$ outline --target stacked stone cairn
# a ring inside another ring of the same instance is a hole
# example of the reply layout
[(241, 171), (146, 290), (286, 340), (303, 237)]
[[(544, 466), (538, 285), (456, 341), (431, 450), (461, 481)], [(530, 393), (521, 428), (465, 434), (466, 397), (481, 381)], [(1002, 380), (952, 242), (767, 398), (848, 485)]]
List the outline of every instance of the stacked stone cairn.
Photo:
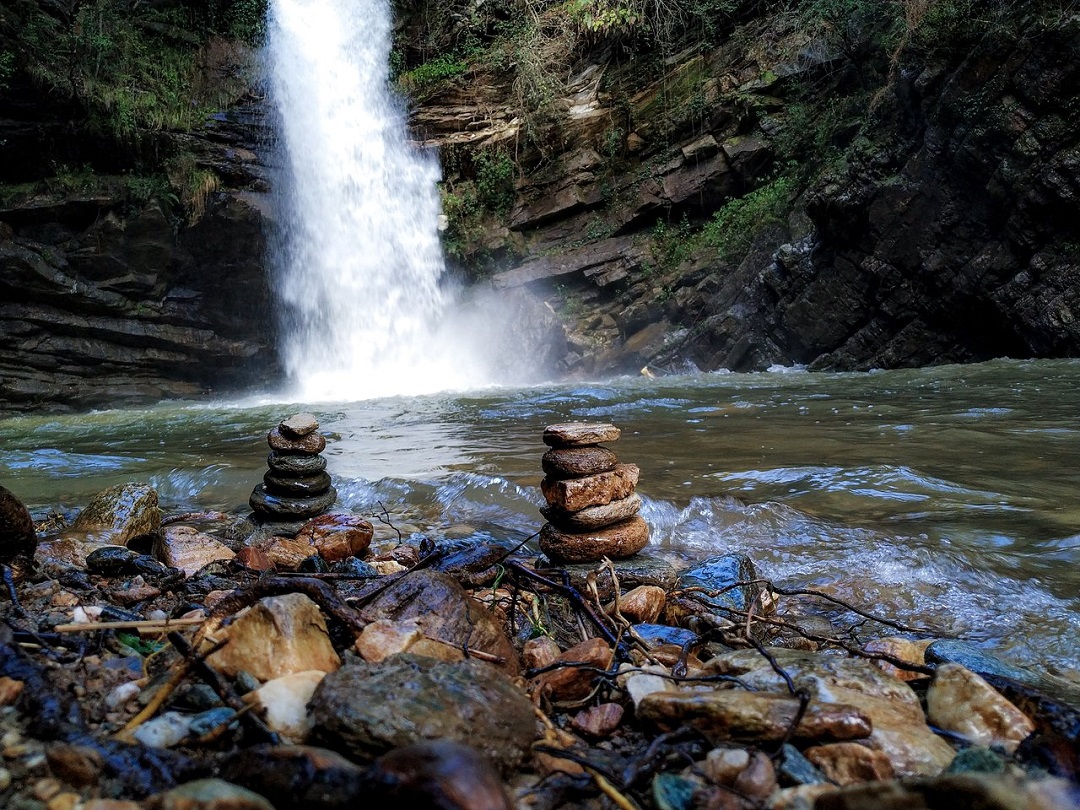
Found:
[(636, 465), (619, 463), (616, 454), (600, 443), (615, 442), (622, 431), (614, 425), (598, 423), (566, 423), (548, 426), (543, 432), (543, 442), (551, 448), (542, 458), (542, 466), (546, 476), (540, 484), (547, 505), (539, 510), (548, 521), (542, 528), (539, 541), (540, 549), (555, 563), (585, 563), (598, 561), (603, 558), (618, 559), (632, 556), (647, 545), (649, 536), (648, 526), (638, 514), (642, 501), (635, 491), (640, 471)]
[(285, 522), (307, 519), (323, 513), (335, 503), (337, 495), (326, 469), (326, 460), (320, 454), (326, 445), (325, 437), (318, 432), (319, 423), (312, 414), (303, 413), (290, 416), (269, 432), (267, 438), (271, 451), (267, 460), (269, 470), (264, 474), (263, 483), (255, 487), (248, 502), (258, 519), (269, 522)]

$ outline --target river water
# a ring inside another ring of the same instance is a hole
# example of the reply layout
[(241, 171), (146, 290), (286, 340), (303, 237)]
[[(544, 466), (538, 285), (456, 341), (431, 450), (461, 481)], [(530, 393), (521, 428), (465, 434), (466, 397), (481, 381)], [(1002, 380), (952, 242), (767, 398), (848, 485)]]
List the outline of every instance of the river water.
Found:
[(468, 536), (524, 539), (539, 529), (541, 433), (546, 424), (575, 420), (611, 421), (624, 430), (613, 450), (641, 468), (640, 490), (655, 549), (681, 562), (732, 550), (749, 554), (764, 575), (780, 584), (819, 587), (902, 621), (973, 639), (1007, 658), (1060, 670), (1080, 669), (1076, 639), (1080, 616), (1080, 424), (1077, 411), (1080, 361), (995, 362), (978, 365), (846, 374), (785, 371), (605, 381), (327, 404), (264, 402), (200, 404), (166, 403), (152, 408), (73, 415), (22, 417), (0, 421), (0, 481), (28, 503), (36, 519), (56, 510), (70, 515), (96, 492), (116, 482), (143, 481), (156, 486), (166, 512), (211, 509), (246, 512), (246, 498), (265, 470), (266, 431), (286, 415), (306, 408), (316, 413), (329, 440), (325, 454), (339, 494), (338, 507), (369, 515), (383, 512), (396, 527), (437, 538)]

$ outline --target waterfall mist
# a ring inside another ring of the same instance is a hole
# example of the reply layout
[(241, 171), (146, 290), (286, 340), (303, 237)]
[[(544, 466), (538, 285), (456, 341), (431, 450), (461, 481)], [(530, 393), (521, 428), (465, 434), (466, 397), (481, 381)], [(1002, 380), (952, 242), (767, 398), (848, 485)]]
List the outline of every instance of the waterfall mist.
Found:
[(271, 0), (266, 51), (271, 95), (277, 111), (281, 168), (276, 284), (283, 311), (283, 360), (298, 397), (308, 401), (347, 400), (471, 387), (489, 382), (483, 346), (492, 342), (467, 323), (453, 323), (454, 290), (441, 282), (445, 270), (438, 235), (440, 169), (436, 159), (409, 144), (403, 105), (389, 87), (388, 64), (393, 16), (388, 0)]

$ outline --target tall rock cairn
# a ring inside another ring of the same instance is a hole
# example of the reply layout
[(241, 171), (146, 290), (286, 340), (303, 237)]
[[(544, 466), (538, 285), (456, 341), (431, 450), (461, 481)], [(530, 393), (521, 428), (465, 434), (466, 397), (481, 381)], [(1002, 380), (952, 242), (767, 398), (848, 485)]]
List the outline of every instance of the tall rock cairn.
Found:
[(540, 549), (555, 563), (582, 563), (598, 561), (604, 557), (615, 559), (632, 556), (647, 545), (649, 536), (648, 526), (638, 514), (642, 501), (635, 491), (640, 471), (636, 465), (619, 463), (616, 454), (601, 444), (617, 441), (622, 431), (611, 424), (589, 423), (566, 423), (547, 426), (543, 434), (543, 443), (552, 448), (542, 457), (542, 466), (546, 476), (540, 483), (547, 505), (539, 510), (548, 521), (542, 528), (539, 541)]
[(264, 521), (281, 522), (297, 521), (317, 516), (334, 504), (337, 494), (326, 471), (326, 460), (320, 455), (326, 444), (325, 436), (317, 432), (319, 424), (313, 415), (304, 413), (294, 415), (282, 421), (268, 433), (267, 439), (271, 450), (267, 460), (269, 470), (264, 474), (263, 483), (255, 487), (248, 501), (257, 518)]

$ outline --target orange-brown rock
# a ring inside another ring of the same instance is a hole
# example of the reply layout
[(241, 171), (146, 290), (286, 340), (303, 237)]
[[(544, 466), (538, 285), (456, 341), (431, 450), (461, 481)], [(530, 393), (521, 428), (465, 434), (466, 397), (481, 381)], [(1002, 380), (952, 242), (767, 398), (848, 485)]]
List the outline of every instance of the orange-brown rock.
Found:
[[(785, 738), (799, 711), (800, 701), (788, 696), (739, 690), (718, 690), (698, 693), (669, 691), (654, 692), (645, 696), (637, 706), (638, 717), (652, 722), (664, 730), (673, 730), (684, 725), (696, 729), (714, 745), (733, 740), (749, 742), (777, 742)], [(864, 738), (872, 733), (871, 721), (854, 705), (829, 704), (811, 701), (794, 732), (793, 740), (830, 742)]]
[(888, 756), (881, 751), (872, 749), (863, 744), (851, 742), (842, 742), (809, 747), (803, 753), (828, 779), (839, 785), (845, 785), (870, 781), (886, 781), (894, 778), (894, 771)]
[(251, 546), (245, 546), (236, 554), (236, 560), (245, 567), (255, 571), (266, 571), (274, 568), (274, 564), (268, 555), (261, 549)]
[(631, 464), (619, 464), (613, 471), (571, 479), (556, 479), (548, 477), (541, 481), (541, 490), (548, 504), (565, 512), (576, 512), (589, 507), (600, 506), (628, 496), (633, 493), (638, 481), (639, 473), (638, 466)]
[[(917, 641), (896, 637), (886, 637), (869, 641), (864, 646), (865, 651), (873, 653), (887, 654), (899, 660), (918, 666), (925, 666), (925, 650), (932, 643), (933, 639), (928, 639)], [(916, 680), (926, 677), (923, 673), (899, 667), (887, 661), (880, 659), (871, 659), (872, 663), (883, 671), (901, 680), (908, 681)]]
[[(650, 624), (655, 623), (662, 612), (666, 601), (666, 593), (664, 589), (658, 586), (648, 585), (641, 585), (622, 595), (618, 601), (619, 612), (633, 624)], [(611, 615), (615, 609), (615, 601), (605, 606), (605, 611)]]
[(958, 664), (939, 664), (926, 697), (928, 720), (936, 727), (962, 735), (975, 744), (984, 746), (999, 745), (1008, 753), (1014, 752), (1021, 742), (1034, 731), (1035, 725), (1024, 713), (992, 687), (979, 675)]
[(372, 524), (359, 516), (347, 514), (326, 514), (315, 518), (307, 522), (296, 535), (297, 540), (310, 543), (322, 558), (330, 562), (336, 562), (352, 556), (360, 556), (370, 545), (374, 532)]
[(182, 570), (186, 577), (191, 577), (205, 566), (214, 561), (226, 561), (236, 557), (235, 553), (219, 540), (190, 526), (178, 525), (165, 528), (162, 536), (157, 539), (154, 544), (155, 556), (166, 565)]
[(543, 442), (550, 447), (562, 448), (569, 447), (576, 447), (617, 441), (622, 431), (612, 424), (598, 423), (575, 422), (556, 424), (547, 426), (543, 433)]
[(556, 448), (546, 451), (541, 460), (542, 468), (546, 474), (555, 478), (570, 478), (596, 474), (613, 470), (618, 463), (617, 455), (612, 451), (601, 446), (592, 445), (580, 447)]
[(540, 509), (542, 516), (559, 528), (568, 531), (587, 531), (605, 527), (638, 514), (642, 505), (641, 497), (632, 492), (629, 496), (612, 501), (606, 504), (590, 507), (574, 512), (568, 512), (549, 505)]
[(579, 644), (565, 651), (556, 659), (556, 663), (583, 664), (586, 668), (579, 666), (561, 666), (543, 673), (533, 680), (532, 691), (548, 698), (553, 701), (566, 701), (579, 700), (589, 695), (598, 676), (591, 668), (607, 669), (610, 665), (612, 657), (611, 647), (603, 639), (593, 638)]
[(300, 439), (313, 433), (318, 429), (319, 424), (315, 416), (309, 413), (300, 413), (289, 417), (279, 423), (279, 429), (283, 435), (291, 439)]
[(275, 451), (311, 455), (315, 455), (322, 452), (326, 446), (326, 439), (322, 434), (312, 433), (299, 438), (290, 438), (283, 434), (280, 428), (275, 428), (268, 432), (267, 440), (270, 447)]
[(258, 546), (277, 568), (285, 570), (296, 570), (305, 558), (317, 555), (317, 550), (308, 542), (286, 537), (274, 536)]
[(619, 559), (632, 556), (648, 544), (649, 533), (648, 526), (642, 518), (634, 517), (605, 528), (585, 533), (571, 533), (560, 531), (549, 523), (544, 524), (540, 533), (539, 547), (552, 561), (563, 563), (577, 563), (597, 561), (604, 557)]
[(541, 636), (528, 640), (522, 647), (522, 664), (527, 669), (538, 669), (546, 667), (556, 660), (561, 653), (559, 646), (550, 636)]
[(617, 703), (604, 703), (581, 711), (571, 721), (572, 728), (580, 733), (594, 737), (607, 737), (618, 728), (624, 713), (623, 707)]

